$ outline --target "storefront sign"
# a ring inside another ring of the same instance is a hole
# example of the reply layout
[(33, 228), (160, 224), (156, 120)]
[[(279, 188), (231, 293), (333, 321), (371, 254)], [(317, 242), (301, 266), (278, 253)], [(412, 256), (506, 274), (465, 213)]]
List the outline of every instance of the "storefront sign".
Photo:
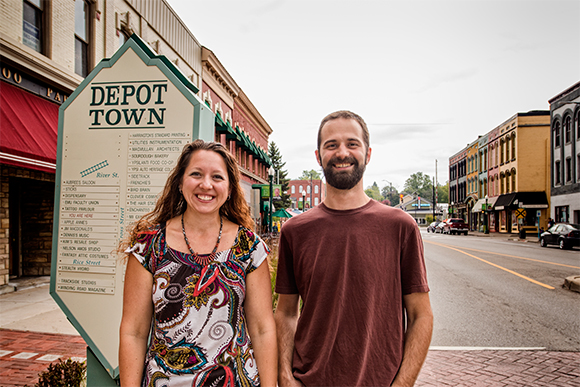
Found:
[[(281, 198), (281, 185), (277, 184), (272, 185), (273, 189), (272, 198), (277, 200)], [(264, 199), (269, 199), (270, 195), (270, 186), (265, 184), (261, 186), (261, 197)]]
[(113, 379), (118, 375), (118, 334), (121, 315), (125, 260), (116, 251), (121, 239), (125, 237), (132, 224), (153, 208), (166, 180), (185, 144), (197, 139), (214, 140), (214, 114), (194, 93), (195, 86), (187, 84), (179, 71), (149, 51), (135, 35), (110, 59), (103, 60), (60, 108), (57, 159), (56, 189), (51, 281), (51, 293)]
[(0, 63), (0, 71), (2, 79), (10, 83), (58, 104), (65, 102), (68, 97), (68, 93), (40, 81), (29, 76), (28, 74), (20, 72), (13, 67), (9, 66), (4, 63)]

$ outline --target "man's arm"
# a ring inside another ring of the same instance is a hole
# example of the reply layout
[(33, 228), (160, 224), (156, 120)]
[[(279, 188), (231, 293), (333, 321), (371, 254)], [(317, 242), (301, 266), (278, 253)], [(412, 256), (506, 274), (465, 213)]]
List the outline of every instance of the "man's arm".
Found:
[(428, 293), (414, 293), (403, 296), (407, 317), (408, 326), (405, 335), (405, 340), (403, 358), (400, 368), (392, 386), (402, 386), (406, 387), (413, 386), (418, 376), (427, 354), (432, 335), (433, 323), (433, 316)]
[(294, 341), (299, 313), (299, 294), (280, 294), (275, 314), (276, 329), (278, 348), (278, 382), (280, 387), (287, 387), (302, 386), (302, 384), (293, 377), (292, 368), (292, 364), (294, 348)]

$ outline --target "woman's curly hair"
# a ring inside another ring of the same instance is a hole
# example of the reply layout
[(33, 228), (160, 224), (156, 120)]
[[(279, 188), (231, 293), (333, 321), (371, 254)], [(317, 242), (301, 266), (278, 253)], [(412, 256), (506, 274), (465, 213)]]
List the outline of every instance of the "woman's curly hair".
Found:
[(220, 207), (220, 215), (234, 223), (249, 229), (254, 230), (254, 222), (251, 217), (249, 208), (240, 185), (240, 176), (236, 159), (220, 142), (207, 142), (199, 139), (185, 145), (175, 167), (169, 175), (164, 188), (153, 210), (142, 217), (136, 222), (127, 238), (121, 242), (119, 249), (122, 252), (135, 241), (140, 234), (156, 225), (161, 224), (185, 212), (187, 204), (180, 191), (182, 180), (193, 153), (199, 150), (213, 151), (220, 155), (224, 160), (228, 174), (230, 193), (229, 199)]

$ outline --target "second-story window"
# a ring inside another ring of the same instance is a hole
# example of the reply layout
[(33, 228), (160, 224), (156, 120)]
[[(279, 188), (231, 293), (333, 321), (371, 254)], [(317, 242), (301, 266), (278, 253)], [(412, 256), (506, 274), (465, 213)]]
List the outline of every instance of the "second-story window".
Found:
[(293, 185), (291, 188), (291, 193), (294, 194), (295, 194), (295, 190), (296, 186)]
[(565, 174), (566, 182), (570, 182), (572, 179), (572, 161), (570, 157), (567, 157), (565, 161), (565, 169), (566, 167)]
[(75, 0), (75, 72), (82, 77), (86, 77), (89, 72), (89, 67), (88, 63), (89, 59), (89, 4), (84, 0)]
[(500, 164), (503, 164), (504, 162), (504, 143), (503, 139), (501, 140), (500, 141)]
[(554, 184), (556, 185), (560, 185), (561, 183), (561, 173), (560, 162), (558, 159), (555, 163), (554, 174)]
[(319, 193), (319, 187), (317, 184), (314, 188), (314, 193), (317, 194)]
[(516, 158), (516, 154), (515, 149), (516, 151), (515, 133), (512, 134), (511, 143), (511, 154), (512, 160), (515, 160)]
[(564, 137), (565, 143), (570, 143), (571, 141), (571, 119), (569, 116), (565, 118), (564, 125)]
[(574, 121), (574, 128), (576, 135), (577, 139), (580, 140), (580, 110), (576, 113)]
[(27, 46), (40, 53), (44, 53), (44, 46), (43, 42), (44, 36), (44, 25), (43, 21), (44, 15), (44, 2), (41, 0), (23, 0), (23, 43)]
[(557, 122), (554, 128), (554, 145), (555, 147), (559, 147), (560, 145), (560, 124), (561, 123)]

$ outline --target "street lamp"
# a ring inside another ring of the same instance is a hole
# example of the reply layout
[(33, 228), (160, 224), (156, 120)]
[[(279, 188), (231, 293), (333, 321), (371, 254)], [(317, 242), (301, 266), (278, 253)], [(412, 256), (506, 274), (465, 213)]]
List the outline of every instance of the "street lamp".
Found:
[(273, 166), (270, 166), (269, 171), (268, 169), (269, 181), (269, 214), (268, 231), (271, 235), (272, 231), (272, 209), (273, 189), (273, 177), (275, 173)]
[(454, 203), (452, 200), (451, 205), (451, 211), (450, 218), (453, 218), (453, 211)]
[(485, 198), (485, 204), (484, 223), (484, 232), (485, 234), (489, 234), (489, 222), (488, 215), (489, 217), (488, 208), (488, 195), (486, 195)]
[(305, 203), (306, 191), (304, 188), (302, 191), (302, 196), (303, 200), (302, 205), (303, 203), (302, 209), (304, 213), (306, 210)]

